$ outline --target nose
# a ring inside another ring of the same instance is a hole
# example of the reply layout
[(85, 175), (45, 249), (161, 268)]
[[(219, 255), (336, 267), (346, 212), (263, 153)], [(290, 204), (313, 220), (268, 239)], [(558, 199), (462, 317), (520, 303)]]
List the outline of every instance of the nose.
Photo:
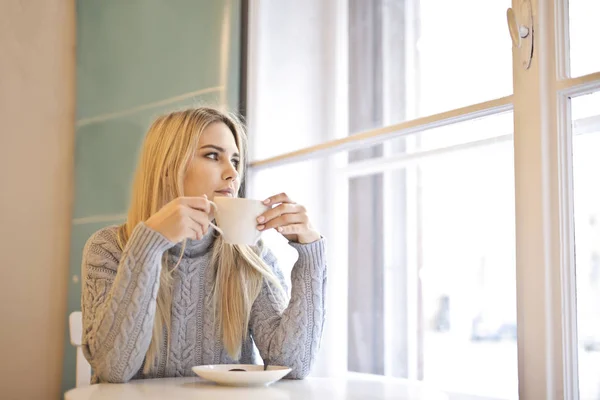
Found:
[(228, 180), (235, 181), (239, 176), (239, 174), (236, 168), (230, 163), (228, 163), (228, 165), (223, 174), (223, 180), (230, 181)]

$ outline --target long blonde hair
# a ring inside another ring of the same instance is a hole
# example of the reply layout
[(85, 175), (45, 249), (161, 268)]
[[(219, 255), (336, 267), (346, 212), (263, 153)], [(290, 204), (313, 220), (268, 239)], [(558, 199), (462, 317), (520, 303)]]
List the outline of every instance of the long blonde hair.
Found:
[[(201, 133), (212, 123), (224, 122), (233, 134), (240, 154), (238, 170), (239, 176), (243, 177), (247, 146), (245, 131), (239, 120), (233, 115), (223, 113), (213, 108), (203, 107), (173, 112), (157, 118), (146, 134), (134, 180), (130, 206), (126, 223), (120, 226), (118, 233), (119, 245), (124, 248), (138, 222), (145, 221), (170, 201), (183, 195), (183, 183), (186, 170), (195, 154)], [(224, 346), (230, 356), (236, 360), (240, 358), (242, 343), (247, 337), (251, 308), (261, 289), (264, 277), (279, 290), (283, 292), (280, 282), (258, 253), (259, 249), (248, 246), (230, 245), (223, 242), (221, 236), (215, 236), (211, 265), (215, 278), (211, 294), (211, 302)], [(158, 361), (161, 343), (166, 339), (168, 349), (171, 335), (171, 319), (173, 272), (181, 260), (185, 249), (185, 242), (175, 268), (169, 269), (167, 253), (163, 253), (156, 312), (153, 327), (151, 344), (146, 354), (144, 373), (148, 374)]]

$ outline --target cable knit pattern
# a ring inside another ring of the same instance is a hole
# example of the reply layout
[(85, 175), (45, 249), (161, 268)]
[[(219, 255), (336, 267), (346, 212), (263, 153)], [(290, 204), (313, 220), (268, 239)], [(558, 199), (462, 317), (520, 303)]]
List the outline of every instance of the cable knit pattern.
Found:
[[(234, 362), (224, 349), (209, 302), (210, 291), (214, 284), (210, 263), (215, 232), (211, 229), (202, 240), (188, 241), (182, 262), (174, 274), (172, 317), (169, 354), (166, 353), (166, 342), (162, 344), (158, 366), (147, 375), (142, 373), (145, 354), (150, 344), (155, 314), (162, 255), (167, 251), (171, 266), (175, 264), (182, 250), (182, 244), (174, 244), (141, 222), (134, 230), (123, 252), (117, 244), (117, 227), (109, 227), (96, 232), (87, 242), (83, 253), (82, 273), (83, 351), (93, 370), (92, 382), (125, 382), (131, 379), (161, 377), (194, 376), (191, 367), (196, 365)], [(292, 286), (289, 300), (265, 281), (262, 289), (251, 310), (248, 339), (243, 343), (240, 363), (253, 363), (256, 359), (253, 342), (264, 359), (268, 359), (270, 364), (290, 366), (293, 370), (286, 378), (303, 378), (309, 373), (319, 348), (325, 315), (324, 300), (326, 281), (325, 242), (321, 240), (307, 245), (289, 243), (298, 251), (299, 257), (292, 270), (291, 280)], [(282, 271), (271, 252), (261, 247), (261, 255), (285, 287)]]
[[(323, 264), (325, 259), (323, 240), (309, 245), (302, 245), (295, 243), (290, 243), (299, 253), (298, 261), (292, 270), (291, 280), (292, 288), (289, 303), (286, 308), (284, 303), (274, 290), (270, 290), (266, 282), (253, 307), (251, 319), (251, 328), (256, 342), (262, 357), (268, 359), (271, 364), (290, 366), (293, 370), (287, 378), (301, 379), (307, 376), (310, 371), (320, 344), (324, 318), (324, 292), (326, 281), (326, 269)], [(267, 263), (271, 265), (281, 279), (281, 272), (272, 253), (267, 252), (263, 257)]]
[(141, 224), (133, 231), (131, 239), (121, 255), (117, 245), (115, 228), (102, 230), (93, 235), (88, 241), (84, 249), (82, 265), (83, 286), (82, 297), (83, 329), (82, 348), (94, 371), (93, 381), (123, 382), (131, 379), (140, 368), (152, 337), (145, 332), (151, 331), (155, 311), (160, 269), (160, 257), (172, 244), (161, 235)]

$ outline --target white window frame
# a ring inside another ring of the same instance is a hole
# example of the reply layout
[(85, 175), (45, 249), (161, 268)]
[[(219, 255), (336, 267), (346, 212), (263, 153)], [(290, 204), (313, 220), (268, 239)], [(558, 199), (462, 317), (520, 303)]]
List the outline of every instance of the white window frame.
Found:
[[(569, 97), (600, 90), (600, 73), (568, 79), (568, 1), (562, 0), (533, 2), (535, 35), (534, 59), (529, 70), (521, 69), (518, 59), (513, 62), (514, 80), (515, 156), (517, 273), (517, 300), (519, 368), (519, 394), (521, 398), (578, 399), (576, 299), (575, 278), (571, 112)], [(518, 7), (520, 2), (513, 0), (513, 7)]]
[[(333, 140), (264, 159), (252, 159), (249, 173), (293, 162), (315, 159), (413, 133), (512, 109), (514, 114), (514, 141), (517, 295), (519, 397), (525, 399), (578, 399), (576, 299), (574, 245), (572, 133), (570, 97), (600, 90), (600, 72), (569, 79), (568, 42), (568, 0), (532, 0), (534, 31), (534, 53), (530, 68), (526, 70), (522, 67), (518, 52), (513, 48), (513, 95), (398, 124), (391, 125), (347, 137), (344, 82), (347, 70), (345, 60), (347, 40), (344, 36), (347, 16), (346, 0), (335, 0), (330, 3), (330, 17), (335, 19), (332, 42), (336, 43), (335, 80), (332, 85), (335, 95), (335, 122), (331, 127)], [(345, 168), (345, 176), (394, 169), (416, 156), (392, 156), (366, 161)], [(257, 38), (260, 22), (254, 19), (259, 7), (269, 7), (265, 2), (257, 1), (250, 4), (250, 58), (259, 45)], [(252, 107), (256, 107), (256, 92), (253, 88), (253, 61), (249, 61), (249, 126), (252, 135)], [(334, 165), (325, 180), (340, 186), (344, 194), (344, 184), (333, 173)], [(348, 280), (342, 271), (337, 271), (338, 289)], [(513, 0), (513, 9), (520, 8), (521, 0)], [(335, 159), (335, 167), (345, 167), (342, 161)], [(344, 324), (346, 318), (334, 317), (338, 323)], [(333, 246), (340, 250), (345, 246), (339, 242)]]

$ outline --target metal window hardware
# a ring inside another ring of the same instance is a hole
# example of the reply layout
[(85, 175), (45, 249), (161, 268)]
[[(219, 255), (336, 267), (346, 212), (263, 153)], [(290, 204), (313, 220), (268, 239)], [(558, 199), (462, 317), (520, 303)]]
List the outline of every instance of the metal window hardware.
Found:
[(532, 8), (530, 0), (521, 0), (516, 8), (517, 9), (509, 8), (507, 10), (507, 22), (513, 45), (518, 51), (522, 66), (526, 69), (530, 67), (533, 54), (533, 41), (534, 37), (533, 22)]

